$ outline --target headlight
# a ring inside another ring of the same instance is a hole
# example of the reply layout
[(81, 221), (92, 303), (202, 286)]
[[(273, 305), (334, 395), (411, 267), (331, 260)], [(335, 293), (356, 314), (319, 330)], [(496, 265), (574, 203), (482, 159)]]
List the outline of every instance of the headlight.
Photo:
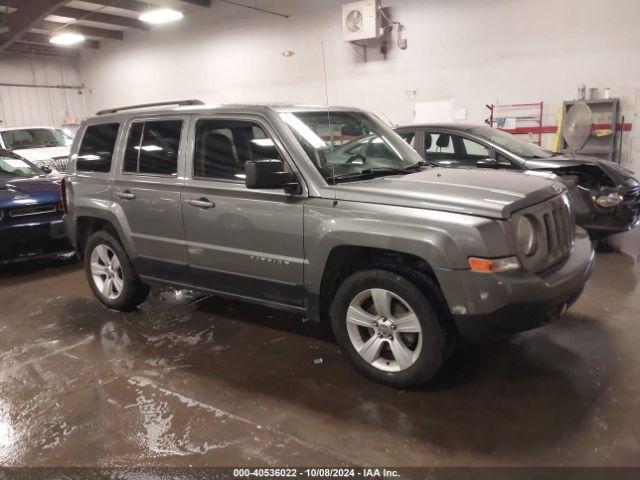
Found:
[(527, 216), (523, 216), (518, 221), (516, 232), (516, 240), (518, 251), (529, 257), (536, 253), (538, 246), (536, 229), (534, 224)]
[(622, 202), (623, 198), (620, 194), (616, 193), (611, 193), (606, 195), (602, 195), (596, 198), (596, 203), (601, 207), (608, 208), (616, 206)]

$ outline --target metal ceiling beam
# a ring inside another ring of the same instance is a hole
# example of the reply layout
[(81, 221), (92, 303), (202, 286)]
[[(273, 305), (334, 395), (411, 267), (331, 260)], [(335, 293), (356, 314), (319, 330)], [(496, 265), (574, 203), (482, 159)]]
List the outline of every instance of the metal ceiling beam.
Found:
[(77, 20), (83, 20), (120, 26), (122, 27), (133, 28), (150, 31), (149, 25), (136, 19), (98, 12), (94, 12), (70, 7), (60, 7), (55, 10), (54, 14), (59, 16), (76, 19)]
[(179, 0), (185, 3), (188, 3), (204, 7), (211, 7), (211, 0)]
[(22, 53), (38, 55), (65, 57), (79, 57), (79, 51), (71, 48), (59, 48), (50, 46), (30, 44), (22, 42), (15, 42), (5, 49), (7, 52)]
[(257, 7), (249, 5), (232, 0), (218, 0), (219, 2), (228, 4), (243, 8), (252, 10), (267, 14), (285, 18), (289, 18), (289, 15), (278, 12)]
[[(74, 24), (71, 28), (74, 31), (82, 34), (86, 36), (100, 38), (104, 39), (123, 40), (124, 36), (123, 32), (119, 31), (83, 26)], [(49, 32), (60, 31), (64, 30), (66, 24), (49, 21), (43, 21), (33, 26), (33, 28)]]
[[(47, 45), (47, 46), (51, 45), (50, 40), (50, 36), (46, 35), (31, 33), (27, 33), (20, 38), (20, 41), (28, 43), (39, 44)], [(76, 48), (80, 48), (99, 49), (100, 45), (98, 41), (90, 40), (86, 40), (81, 43), (77, 44)]]
[[(148, 4), (146, 1), (128, 0), (82, 0), (86, 2), (97, 5), (111, 7), (135, 12), (140, 13), (148, 10)], [(152, 7), (154, 2), (151, 2)]]
[(6, 25), (10, 31), (0, 34), (0, 51), (4, 50), (16, 40), (29, 31), (32, 26), (57, 10), (61, 6), (68, 0), (20, 0), (18, 10), (7, 16), (6, 21)]

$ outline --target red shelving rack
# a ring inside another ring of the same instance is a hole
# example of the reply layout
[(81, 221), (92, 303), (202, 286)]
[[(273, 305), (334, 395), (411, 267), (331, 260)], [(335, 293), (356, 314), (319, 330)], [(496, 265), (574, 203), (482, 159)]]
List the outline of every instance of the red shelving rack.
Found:
[[(490, 116), (487, 123), (491, 126), (513, 134), (528, 134), (532, 133), (537, 134), (537, 144), (541, 146), (542, 134), (544, 102), (534, 103), (510, 104), (487, 104), (486, 106), (490, 112)], [(498, 118), (511, 118), (515, 119), (515, 128), (500, 128)], [(517, 114), (530, 109), (532, 115)], [(518, 126), (518, 121), (535, 125)], [(505, 114), (500, 114), (502, 110)], [(506, 114), (510, 111), (512, 114)]]

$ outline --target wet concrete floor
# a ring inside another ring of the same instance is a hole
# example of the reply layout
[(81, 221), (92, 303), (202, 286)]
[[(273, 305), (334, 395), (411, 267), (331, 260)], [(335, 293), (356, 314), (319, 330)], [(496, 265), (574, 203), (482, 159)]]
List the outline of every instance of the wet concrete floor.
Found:
[(217, 298), (175, 298), (172, 293), (154, 290), (153, 298), (138, 311), (126, 314), (106, 310), (92, 297), (79, 264), (47, 261), (4, 268), (0, 273), (0, 466), (185, 466), (378, 465), (411, 466), (523, 465), (640, 466), (640, 238), (634, 237), (623, 253), (599, 253), (597, 269), (582, 298), (564, 318), (542, 329), (522, 334), (506, 342), (460, 351), (433, 383), (417, 391), (397, 391), (362, 379), (342, 358), (327, 328), (305, 322), (299, 317)]

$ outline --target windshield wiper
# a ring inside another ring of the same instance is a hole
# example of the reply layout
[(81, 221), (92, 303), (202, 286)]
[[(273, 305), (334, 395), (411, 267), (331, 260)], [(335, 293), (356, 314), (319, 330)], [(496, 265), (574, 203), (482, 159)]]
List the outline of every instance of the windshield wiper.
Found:
[(425, 160), (421, 160), (416, 163), (403, 168), (404, 171), (415, 169), (422, 167), (431, 166), (438, 166), (436, 163)]
[(365, 169), (358, 172), (351, 172), (327, 177), (327, 180), (332, 181), (355, 179), (372, 178), (376, 176), (375, 173), (394, 173), (392, 172), (387, 172), (375, 171), (372, 169)]
[(525, 155), (521, 156), (526, 159), (532, 160), (539, 159), (546, 160), (554, 157), (555, 156), (560, 156), (558, 155), (552, 155), (545, 157), (546, 156), (536, 155), (523, 156)]
[(405, 174), (413, 170), (425, 166), (430, 165), (423, 161), (420, 161), (416, 163), (403, 168), (389, 167), (377, 167), (364, 169), (358, 172), (351, 172), (343, 174), (330, 176), (328, 180), (332, 181), (365, 178), (373, 178), (378, 175), (397, 174)]

